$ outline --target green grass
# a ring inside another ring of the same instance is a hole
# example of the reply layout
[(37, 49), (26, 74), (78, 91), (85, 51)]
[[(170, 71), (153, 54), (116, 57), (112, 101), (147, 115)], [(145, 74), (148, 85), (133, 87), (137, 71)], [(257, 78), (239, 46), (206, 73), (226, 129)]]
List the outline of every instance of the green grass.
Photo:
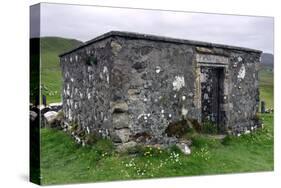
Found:
[(47, 96), (47, 103), (57, 102), (61, 102), (61, 97), (60, 93), (61, 93), (62, 78), (60, 68), (59, 59), (58, 55), (69, 50), (74, 48), (82, 44), (80, 41), (75, 40), (56, 37), (44, 37), (40, 39), (41, 59), (41, 84), (42, 86), (43, 84), (44, 88), (41, 93)]
[(42, 184), (54, 184), (101, 181), (118, 180), (135, 179), (161, 177), (184, 176), (229, 173), (253, 172), (258, 171), (269, 171), (273, 170), (273, 114), (263, 114), (262, 118), (265, 125), (263, 129), (251, 134), (245, 135), (238, 137), (228, 137), (222, 141), (213, 138), (200, 135), (194, 136), (193, 140), (192, 153), (189, 157), (180, 153), (174, 148), (167, 150), (145, 148), (136, 155), (118, 154), (113, 151), (112, 146), (109, 141), (103, 140), (100, 141), (92, 147), (83, 147), (76, 144), (70, 136), (60, 131), (45, 128), (41, 130), (41, 162)]

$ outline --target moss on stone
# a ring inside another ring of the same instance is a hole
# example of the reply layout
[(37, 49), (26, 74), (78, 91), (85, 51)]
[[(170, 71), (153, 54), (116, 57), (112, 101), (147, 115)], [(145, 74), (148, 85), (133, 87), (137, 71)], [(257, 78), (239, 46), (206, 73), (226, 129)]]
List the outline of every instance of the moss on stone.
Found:
[(165, 132), (169, 137), (174, 136), (178, 138), (179, 138), (186, 134), (187, 133), (192, 131), (193, 129), (189, 122), (187, 121), (189, 120), (182, 119), (182, 120), (175, 122), (170, 123), (165, 131)]
[(97, 63), (97, 58), (93, 56), (89, 56), (86, 60), (86, 64), (89, 65), (96, 65)]

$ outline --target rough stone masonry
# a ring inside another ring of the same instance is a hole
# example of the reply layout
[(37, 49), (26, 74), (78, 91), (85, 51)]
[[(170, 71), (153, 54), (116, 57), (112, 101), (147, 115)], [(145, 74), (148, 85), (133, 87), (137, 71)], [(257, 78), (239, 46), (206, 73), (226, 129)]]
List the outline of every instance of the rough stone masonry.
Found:
[(116, 143), (124, 144), (132, 141), (150, 144), (168, 144), (177, 143), (178, 139), (177, 135), (170, 135), (166, 132), (169, 126), (185, 120), (189, 122), (194, 122), (203, 126), (205, 122), (211, 122), (220, 133), (237, 134), (245, 133), (256, 129), (259, 125), (256, 114), (258, 110), (259, 99), (258, 80), (258, 66), (260, 62), (261, 51), (245, 48), (202, 42), (178, 39), (142, 34), (125, 32), (111, 31), (91, 40), (77, 48), (60, 55), (60, 61), (62, 69), (63, 83), (62, 97), (65, 120), (65, 128), (70, 130), (78, 142), (85, 143), (85, 135), (97, 134), (111, 139)]

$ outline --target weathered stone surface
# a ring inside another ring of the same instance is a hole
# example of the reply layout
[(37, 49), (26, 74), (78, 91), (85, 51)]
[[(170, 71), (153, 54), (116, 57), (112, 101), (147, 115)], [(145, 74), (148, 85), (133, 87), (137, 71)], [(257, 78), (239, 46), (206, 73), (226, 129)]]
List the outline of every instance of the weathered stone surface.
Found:
[(138, 71), (138, 72), (142, 72), (142, 69), (143, 71), (146, 67), (147, 66), (145, 62), (141, 62), (137, 61), (139, 62), (134, 63), (132, 67)]
[(169, 146), (171, 145), (175, 145), (178, 141), (179, 140), (175, 137), (165, 137), (163, 140), (162, 138), (163, 142), (161, 144)]
[(41, 114), (42, 115), (43, 115), (47, 112), (51, 110), (51, 108), (47, 107), (46, 107), (42, 105), (41, 107), (40, 105), (40, 109), (39, 107)]
[(112, 120), (113, 128), (119, 129), (124, 128), (128, 128), (129, 126), (129, 115), (126, 113), (116, 113), (112, 115)]
[(49, 124), (53, 123), (53, 122), (56, 118), (58, 113), (54, 111), (49, 111), (47, 112), (43, 115), (47, 123)]
[(128, 91), (128, 95), (137, 95), (141, 93), (140, 89), (129, 89)]
[(119, 130), (115, 130), (116, 134), (116, 136), (118, 136), (122, 142), (123, 143), (128, 142), (131, 134), (129, 129), (117, 129)]
[(196, 47), (196, 50), (201, 53), (213, 53), (214, 51), (212, 49), (208, 48), (200, 47)]
[(112, 102), (111, 104), (111, 108), (113, 113), (120, 113), (127, 112), (128, 110), (128, 106), (126, 102), (120, 101), (116, 101), (118, 102)]
[(187, 144), (183, 143), (179, 143), (175, 145), (183, 152), (181, 153), (184, 153), (186, 155), (190, 155), (191, 154), (191, 150)]
[(228, 64), (229, 62), (229, 58), (222, 56), (215, 55), (203, 54), (197, 54), (196, 56), (196, 60), (199, 62), (209, 63), (218, 64), (216, 63), (224, 64)]
[(120, 137), (118, 136), (120, 135), (116, 135), (118, 134), (114, 131), (115, 132), (112, 132), (110, 136), (112, 141), (115, 143), (122, 143), (122, 141)]
[(37, 118), (38, 114), (36, 112), (32, 111), (30, 111), (30, 120), (33, 121)]
[(113, 41), (114, 42), (111, 42), (112, 51), (114, 54), (115, 55), (119, 54), (118, 53), (122, 48), (123, 47), (119, 44)]
[(48, 105), (51, 110), (54, 111), (58, 112), (58, 111), (62, 109), (62, 103), (60, 102), (58, 103), (51, 103)]

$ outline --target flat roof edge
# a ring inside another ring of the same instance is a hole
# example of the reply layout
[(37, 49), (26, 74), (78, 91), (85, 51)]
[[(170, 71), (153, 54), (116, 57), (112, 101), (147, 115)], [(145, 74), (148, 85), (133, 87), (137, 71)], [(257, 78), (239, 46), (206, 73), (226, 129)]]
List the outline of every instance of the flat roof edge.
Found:
[(132, 32), (116, 31), (112, 31), (105, 33), (91, 40), (90, 40), (83, 44), (73, 49), (63, 53), (58, 56), (62, 57), (73, 52), (90, 45), (96, 42), (107, 38), (115, 36), (131, 38), (137, 39), (141, 39), (155, 41), (159, 41), (172, 43), (185, 44), (196, 45), (201, 47), (205, 47), (214, 48), (214, 47), (226, 49), (236, 50), (241, 51), (245, 51), (258, 53), (262, 53), (262, 51), (254, 49), (243, 47), (233, 46), (229, 45), (212, 43), (208, 42), (197, 41), (182, 39), (168, 37), (146, 34)]

